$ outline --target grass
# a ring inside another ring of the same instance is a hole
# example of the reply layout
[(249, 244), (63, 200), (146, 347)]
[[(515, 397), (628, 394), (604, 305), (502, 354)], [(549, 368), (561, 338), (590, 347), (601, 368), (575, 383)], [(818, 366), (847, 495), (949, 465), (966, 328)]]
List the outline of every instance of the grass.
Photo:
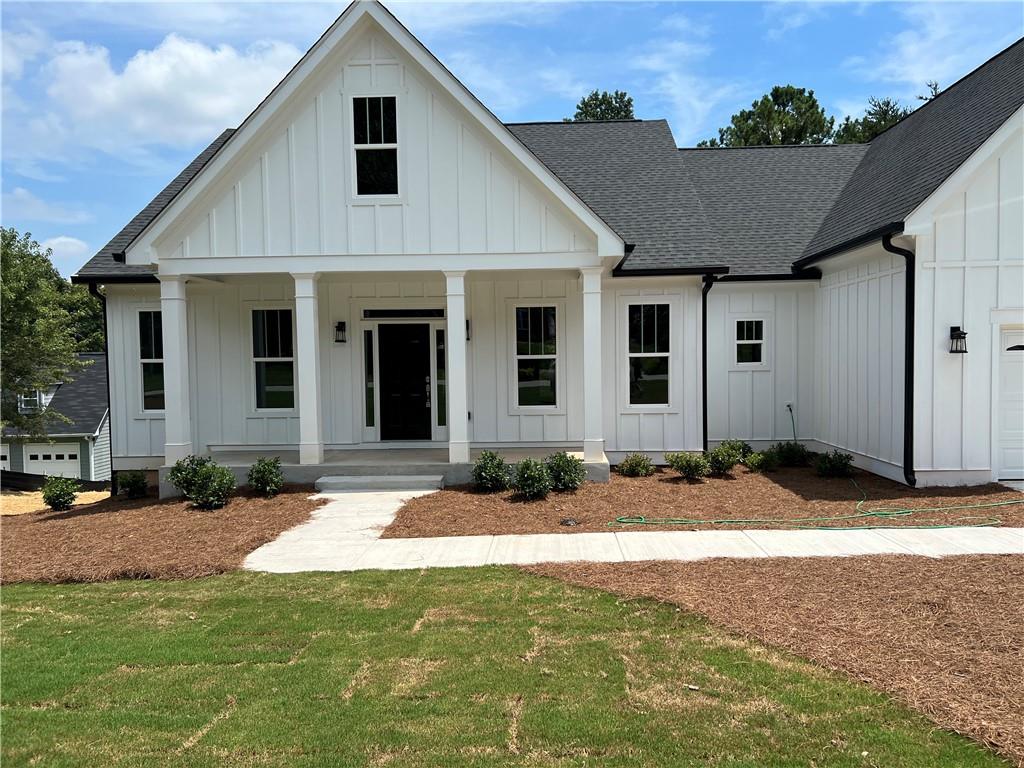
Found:
[(732, 636), (675, 607), (645, 600), (629, 601), (506, 568), (273, 576), (239, 573), (185, 582), (123, 581), (84, 585), (11, 585), (3, 590), (3, 765), (7, 766), (282, 765), (305, 766), (615, 766), (708, 764), (728, 766), (988, 766), (1005, 764), (972, 742), (944, 731), (876, 692), (806, 662)]

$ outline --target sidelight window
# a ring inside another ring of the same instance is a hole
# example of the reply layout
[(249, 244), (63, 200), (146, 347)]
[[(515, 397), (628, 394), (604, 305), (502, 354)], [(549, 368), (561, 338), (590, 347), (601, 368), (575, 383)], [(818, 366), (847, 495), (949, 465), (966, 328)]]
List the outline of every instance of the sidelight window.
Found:
[(292, 323), (292, 311), (288, 309), (255, 309), (252, 313), (252, 351), (254, 368), (256, 409), (294, 409), (294, 365)]

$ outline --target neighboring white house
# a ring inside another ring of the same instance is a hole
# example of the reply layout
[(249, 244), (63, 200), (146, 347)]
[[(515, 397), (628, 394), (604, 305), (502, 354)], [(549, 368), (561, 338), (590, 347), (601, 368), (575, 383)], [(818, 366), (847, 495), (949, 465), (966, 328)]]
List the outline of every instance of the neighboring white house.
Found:
[[(103, 286), (108, 324), (114, 469), (157, 469), (191, 453), (212, 453), (239, 467), (261, 454), (281, 454), (293, 479), (388, 461), (443, 462), (450, 479), (464, 478), (473, 449), (579, 449), (596, 475), (629, 451), (696, 450), (729, 436), (761, 444), (796, 438), (817, 448), (840, 447), (877, 473), (922, 486), (1024, 477), (1024, 110), (1024, 43), (1019, 41), (867, 145), (679, 150), (665, 121), (502, 124), (378, 2), (352, 4), (240, 127), (222, 134), (77, 274), (75, 281)], [(950, 353), (950, 327), (966, 330), (967, 355)]]

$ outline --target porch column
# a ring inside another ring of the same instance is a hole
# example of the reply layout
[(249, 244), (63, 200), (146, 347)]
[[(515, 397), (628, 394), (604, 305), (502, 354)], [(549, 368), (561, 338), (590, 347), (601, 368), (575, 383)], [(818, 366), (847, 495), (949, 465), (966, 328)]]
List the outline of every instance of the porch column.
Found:
[(602, 350), (601, 316), (602, 312), (601, 288), (602, 267), (580, 269), (583, 305), (583, 388), (584, 422), (584, 461), (603, 461), (605, 457), (602, 422), (603, 402), (603, 376), (601, 356)]
[(320, 365), (319, 318), (317, 288), (318, 273), (300, 273), (292, 275), (295, 283), (296, 347), (295, 367), (296, 381), (296, 402), (299, 413), (299, 464), (322, 464), (324, 459), (320, 399)]
[(448, 403), (449, 459), (450, 463), (465, 463), (469, 462), (467, 361), (466, 346), (466, 324), (464, 271), (444, 273), (446, 278), (447, 320), (447, 391)]
[(186, 284), (184, 276), (159, 276), (160, 284), (164, 379), (165, 464), (170, 465), (194, 452), (191, 434), (190, 391)]

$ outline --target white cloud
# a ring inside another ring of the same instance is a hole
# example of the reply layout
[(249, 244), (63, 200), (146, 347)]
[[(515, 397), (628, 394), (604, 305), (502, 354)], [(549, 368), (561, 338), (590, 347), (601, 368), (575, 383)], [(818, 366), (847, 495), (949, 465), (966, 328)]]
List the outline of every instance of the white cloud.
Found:
[(87, 222), (92, 219), (91, 215), (85, 211), (47, 202), (23, 187), (16, 187), (9, 193), (4, 193), (2, 197), (3, 207), (3, 218), (5, 222), (19, 222), (24, 221), (63, 224), (79, 224)]
[(764, 7), (764, 18), (767, 26), (766, 37), (772, 40), (779, 40), (789, 32), (798, 29), (823, 17), (825, 12), (825, 3), (783, 0), (775, 2)]
[(67, 276), (77, 271), (91, 255), (91, 250), (88, 244), (80, 239), (65, 235), (61, 235), (45, 240), (41, 243), (42, 249), (52, 249), (51, 259), (54, 265), (62, 275)]
[(4, 30), (2, 36), (2, 72), (4, 80), (17, 80), (23, 76), (25, 65), (34, 60), (44, 51), (48, 43), (47, 37), (40, 29), (33, 27), (29, 27), (23, 31), (15, 32)]

